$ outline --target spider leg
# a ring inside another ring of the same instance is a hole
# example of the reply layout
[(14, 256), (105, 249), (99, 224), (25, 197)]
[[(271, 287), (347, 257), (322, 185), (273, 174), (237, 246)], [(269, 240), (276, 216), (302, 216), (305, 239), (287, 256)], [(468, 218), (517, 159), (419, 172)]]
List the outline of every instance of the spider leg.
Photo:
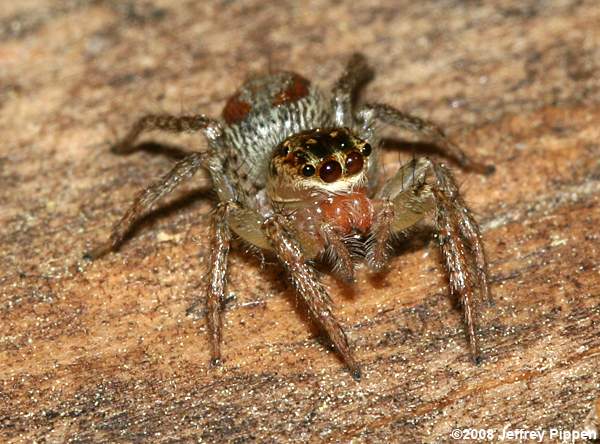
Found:
[(447, 156), (455, 160), (464, 168), (482, 174), (492, 174), (495, 170), (494, 165), (488, 165), (472, 160), (454, 143), (447, 137), (442, 129), (432, 122), (403, 112), (391, 106), (384, 104), (366, 104), (357, 114), (359, 120), (367, 127), (371, 127), (377, 120), (387, 124), (406, 130), (435, 144)]
[(298, 294), (306, 304), (311, 315), (325, 331), (337, 349), (355, 379), (359, 380), (361, 376), (361, 371), (350, 347), (346, 336), (340, 324), (333, 314), (330, 299), (315, 270), (307, 264), (299, 244), (289, 232), (282, 217), (277, 215), (267, 219), (264, 223), (263, 229), (275, 253), (289, 273), (292, 283)]
[(122, 217), (114, 226), (108, 240), (95, 248), (91, 251), (84, 254), (84, 258), (89, 259), (95, 259), (115, 249), (122, 241), (139, 217), (151, 208), (157, 200), (173, 191), (181, 182), (192, 177), (203, 164), (205, 155), (201, 153), (192, 153), (183, 159), (177, 162), (171, 170), (159, 180), (138, 194), (133, 203), (127, 211)]
[(335, 121), (338, 126), (345, 127), (350, 127), (352, 123), (353, 117), (352, 109), (354, 96), (356, 95), (359, 89), (373, 77), (373, 72), (363, 54), (355, 53), (350, 58), (342, 75), (337, 81), (333, 89), (333, 105)]
[(343, 236), (329, 224), (326, 223), (321, 226), (321, 231), (324, 235), (325, 241), (328, 247), (327, 253), (332, 256), (333, 272), (344, 281), (348, 283), (354, 282), (354, 264), (350, 253), (343, 240)]
[(222, 323), (221, 316), (223, 305), (225, 298), (225, 291), (227, 268), (227, 259), (229, 251), (231, 239), (231, 233), (227, 223), (228, 211), (229, 207), (228, 203), (223, 203), (218, 206), (213, 216), (212, 224), (210, 260), (209, 265), (209, 282), (207, 290), (207, 323), (210, 337), (211, 351), (211, 361), (213, 365), (218, 365), (221, 361)]
[(236, 204), (231, 204), (227, 217), (228, 223), (232, 230), (249, 243), (271, 251), (275, 254), (285, 267), (298, 294), (307, 306), (312, 317), (323, 328), (343, 359), (355, 379), (360, 379), (361, 373), (359, 366), (348, 343), (345, 333), (333, 313), (330, 299), (315, 270), (305, 262), (308, 258), (313, 257), (315, 245), (310, 243), (297, 240), (292, 231), (288, 226), (284, 216), (276, 215), (264, 219), (254, 210), (243, 208)]
[(177, 133), (186, 132), (193, 132), (203, 130), (209, 141), (214, 141), (221, 135), (221, 129), (219, 123), (203, 115), (197, 115), (177, 116), (165, 114), (149, 114), (140, 118), (133, 126), (124, 138), (112, 147), (112, 151), (116, 153), (127, 153), (132, 150), (134, 142), (142, 132), (152, 130), (158, 130)]
[(385, 269), (388, 261), (391, 248), (391, 241), (393, 234), (392, 225), (395, 215), (394, 206), (391, 200), (386, 198), (381, 200), (381, 204), (374, 216), (374, 221), (372, 226), (370, 235), (367, 241), (367, 247), (366, 260), (370, 269), (375, 272), (379, 272)]
[[(450, 285), (452, 292), (460, 297), (463, 306), (467, 327), (472, 357), (476, 363), (480, 363), (481, 358), (476, 331), (476, 322), (474, 310), (477, 294), (484, 298), (488, 295), (484, 253), (478, 229), (475, 236), (469, 230), (465, 230), (465, 226), (472, 226), (473, 219), (463, 200), (460, 196), (455, 181), (446, 168), (439, 164), (431, 163), (436, 179), (436, 186), (432, 187), (432, 191), (436, 204), (436, 213), (435, 217), (440, 245), (448, 272)], [(479, 266), (479, 261), (483, 262), (483, 268)], [(470, 256), (475, 255), (475, 262)]]
[[(465, 250), (466, 254), (474, 257), (472, 263), (465, 271), (461, 263), (456, 266), (457, 283), (452, 284), (456, 289), (466, 287), (469, 283), (479, 289), (482, 299), (487, 300), (491, 298), (489, 290), (487, 264), (479, 227), (458, 191), (458, 187), (449, 170), (441, 164), (431, 162), (437, 183), (433, 190), (436, 202), (437, 212), (436, 217), (438, 230), (442, 238), (450, 225), (455, 234), (450, 233), (455, 239), (450, 239), (447, 246), (442, 245), (442, 251), (445, 247), (452, 252), (456, 249)], [(460, 261), (462, 252), (457, 252), (452, 255)], [(456, 234), (459, 240), (463, 239), (467, 242), (456, 243)], [(465, 303), (465, 315), (468, 315), (467, 311)], [(476, 344), (472, 344), (472, 348), (476, 349)], [(462, 245), (468, 246), (466, 251)], [(444, 238), (439, 241), (446, 243)], [(472, 354), (477, 358), (477, 353)], [(471, 325), (470, 330), (475, 329)], [(448, 263), (446, 268), (450, 269)], [(463, 274), (467, 276), (463, 279)], [(475, 333), (470, 333), (473, 337)]]
[[(478, 226), (460, 194), (454, 178), (446, 167), (426, 158), (421, 158), (405, 164), (375, 197), (382, 203), (384, 210), (393, 213), (384, 218), (377, 213), (375, 224), (382, 223), (381, 233), (376, 233), (367, 256), (370, 260), (385, 255), (379, 251), (385, 249), (393, 233), (405, 230), (419, 221), (433, 208), (435, 209), (435, 225), (452, 293), (458, 296), (463, 306), (472, 358), (478, 363), (481, 359), (477, 335), (476, 304), (478, 300), (489, 298), (487, 267), (482, 241)], [(383, 218), (385, 222), (378, 222), (377, 217)]]
[(411, 161), (401, 166), (394, 176), (388, 180), (374, 196), (377, 209), (367, 246), (367, 263), (373, 271), (380, 271), (386, 266), (390, 252), (390, 244), (394, 233), (401, 232), (414, 225), (426, 215), (433, 207), (432, 199), (427, 198), (429, 190), (426, 186), (426, 180), (430, 165), (430, 161), (425, 158), (419, 158)]

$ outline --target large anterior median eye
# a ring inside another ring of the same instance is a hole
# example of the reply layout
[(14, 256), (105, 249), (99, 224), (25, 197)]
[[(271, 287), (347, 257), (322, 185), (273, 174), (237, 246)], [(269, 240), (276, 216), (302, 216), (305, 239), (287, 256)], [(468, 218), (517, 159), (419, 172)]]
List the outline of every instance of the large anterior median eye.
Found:
[(346, 170), (347, 174), (353, 175), (361, 171), (363, 167), (364, 163), (363, 157), (360, 153), (356, 151), (351, 151), (348, 155), (345, 162)]
[(331, 183), (339, 179), (342, 174), (342, 168), (338, 161), (331, 160), (326, 162), (320, 167), (319, 171), (319, 175), (321, 179), (325, 182)]

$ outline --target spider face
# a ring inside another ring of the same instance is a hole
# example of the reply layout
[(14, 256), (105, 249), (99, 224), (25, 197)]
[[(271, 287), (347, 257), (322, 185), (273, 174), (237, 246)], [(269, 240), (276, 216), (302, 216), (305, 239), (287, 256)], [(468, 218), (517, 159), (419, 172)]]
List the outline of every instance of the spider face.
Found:
[(363, 187), (366, 183), (370, 156), (372, 149), (370, 144), (356, 136), (349, 128), (333, 127), (329, 128), (316, 128), (291, 135), (278, 145), (274, 151), (270, 161), (268, 183), (268, 195), (273, 202), (290, 202), (303, 200), (309, 194), (332, 193), (348, 193), (354, 189)]

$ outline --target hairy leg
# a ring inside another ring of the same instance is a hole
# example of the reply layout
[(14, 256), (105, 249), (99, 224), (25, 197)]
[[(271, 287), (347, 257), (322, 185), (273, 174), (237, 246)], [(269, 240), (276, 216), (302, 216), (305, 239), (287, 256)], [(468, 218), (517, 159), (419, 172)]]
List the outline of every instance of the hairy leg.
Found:
[(388, 262), (391, 246), (391, 241), (393, 234), (392, 225), (394, 221), (395, 214), (393, 202), (386, 198), (381, 200), (381, 203), (374, 216), (374, 222), (372, 226), (370, 235), (367, 242), (367, 252), (366, 257), (367, 263), (370, 269), (376, 272), (384, 270)]
[(142, 117), (136, 122), (124, 138), (112, 147), (112, 151), (116, 153), (126, 153), (131, 151), (134, 142), (142, 132), (152, 130), (158, 130), (177, 133), (186, 132), (193, 132), (203, 130), (209, 141), (214, 141), (221, 135), (220, 123), (203, 115), (176, 116), (165, 114), (150, 114)]
[(379, 271), (384, 268), (389, 257), (391, 240), (394, 234), (408, 229), (422, 219), (433, 207), (433, 203), (430, 198), (430, 189), (426, 181), (431, 172), (431, 162), (426, 158), (419, 158), (411, 161), (401, 166), (394, 176), (384, 183), (380, 190), (375, 194), (376, 210), (373, 226), (367, 246), (367, 263), (372, 270)]
[(492, 174), (496, 169), (491, 165), (487, 165), (472, 160), (455, 144), (447, 137), (442, 129), (432, 122), (403, 112), (391, 106), (383, 104), (367, 104), (358, 112), (358, 118), (368, 126), (372, 125), (376, 120), (411, 132), (419, 137), (423, 137), (428, 141), (433, 143), (442, 150), (445, 155), (457, 161), (463, 168), (468, 169), (481, 174)]
[(331, 305), (331, 301), (316, 272), (311, 266), (307, 265), (302, 251), (298, 243), (290, 234), (285, 226), (285, 222), (282, 217), (274, 216), (265, 221), (264, 226), (265, 233), (271, 244), (272, 248), (289, 273), (292, 283), (298, 294), (307, 306), (311, 315), (325, 331), (337, 349), (355, 379), (359, 380), (361, 376), (360, 368), (349, 345), (345, 334), (340, 324), (334, 316)]
[(468, 209), (458, 190), (458, 187), (454, 179), (449, 170), (442, 165), (437, 163), (433, 163), (433, 168), (436, 178), (437, 185), (433, 190), (436, 197), (438, 212), (437, 216), (438, 220), (438, 228), (441, 226), (450, 222), (456, 231), (458, 227), (458, 232), (470, 249), (467, 254), (474, 256), (474, 266), (477, 272), (474, 281), (477, 287), (480, 289), (482, 298), (487, 301), (491, 298), (489, 291), (487, 264), (480, 232), (479, 227), (472, 214)]
[(343, 238), (331, 225), (325, 223), (321, 226), (321, 230), (324, 236), (327, 247), (327, 254), (331, 256), (331, 261), (333, 264), (333, 272), (344, 281), (349, 283), (354, 282), (354, 264), (350, 252), (344, 243)]
[(122, 241), (136, 221), (146, 212), (162, 197), (173, 191), (180, 183), (189, 178), (202, 166), (204, 159), (204, 154), (198, 153), (193, 153), (176, 163), (169, 173), (164, 176), (158, 181), (141, 192), (135, 199), (132, 205), (124, 215), (114, 226), (108, 240), (84, 255), (85, 259), (95, 259), (115, 249)]
[(465, 218), (471, 218), (470, 214), (458, 192), (455, 182), (447, 169), (439, 164), (433, 164), (433, 168), (436, 178), (436, 185), (432, 190), (436, 205), (436, 213), (435, 217), (439, 243), (444, 257), (445, 265), (449, 275), (449, 281), (452, 292), (460, 297), (463, 307), (468, 333), (472, 357), (476, 363), (480, 363), (481, 358), (476, 331), (476, 324), (475, 305), (477, 301), (477, 296), (483, 297), (487, 294), (486, 281), (481, 282), (480, 272), (472, 257), (478, 250), (483, 251), (479, 236), (475, 239), (469, 238), (468, 233), (464, 233)]
[(354, 97), (362, 85), (368, 82), (373, 76), (373, 71), (368, 65), (366, 58), (362, 54), (354, 53), (347, 63), (344, 73), (337, 81), (333, 89), (333, 102), (336, 124), (343, 127), (350, 127), (353, 121), (352, 106)]
[[(385, 249), (393, 233), (407, 229), (423, 218), (426, 213), (435, 207), (435, 224), (452, 293), (458, 296), (463, 306), (472, 357), (477, 363), (481, 359), (477, 336), (476, 303), (489, 297), (486, 260), (478, 226), (460, 194), (454, 179), (447, 168), (424, 157), (402, 167), (394, 177), (383, 188), (384, 192), (377, 196), (392, 214), (387, 216), (385, 227), (371, 245), (367, 258), (382, 255), (381, 250)], [(412, 169), (412, 174), (408, 174), (407, 168)], [(376, 219), (375, 228), (380, 223)]]
[(211, 361), (213, 365), (218, 365), (221, 361), (222, 323), (221, 316), (223, 305), (225, 298), (225, 292), (227, 268), (227, 259), (229, 251), (231, 239), (231, 233), (227, 223), (228, 203), (219, 205), (213, 216), (211, 231), (211, 246), (209, 268), (209, 281), (207, 291), (207, 323), (210, 337), (211, 351)]
[(480, 363), (481, 355), (478, 343), (476, 313), (476, 305), (480, 300), (489, 298), (489, 292), (487, 278), (487, 266), (479, 228), (461, 196), (455, 181), (449, 170), (440, 164), (431, 161), (431, 169), (435, 178), (432, 190), (436, 208), (435, 218), (440, 246), (449, 275), (450, 286), (453, 293), (459, 296), (462, 303), (470, 342), (471, 354), (475, 362)]

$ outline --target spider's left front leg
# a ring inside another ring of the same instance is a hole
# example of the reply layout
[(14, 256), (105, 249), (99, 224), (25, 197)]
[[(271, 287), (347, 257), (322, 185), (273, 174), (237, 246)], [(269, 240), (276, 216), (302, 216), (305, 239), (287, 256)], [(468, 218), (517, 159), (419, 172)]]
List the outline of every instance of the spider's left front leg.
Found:
[(474, 311), (476, 303), (483, 300), (489, 300), (489, 290), (487, 272), (487, 265), (480, 233), (479, 227), (459, 193), (455, 180), (448, 170), (441, 164), (431, 162), (431, 168), (435, 177), (435, 182), (432, 188), (436, 208), (435, 223), (438, 233), (440, 246), (449, 275), (450, 286), (453, 293), (459, 296), (463, 306), (470, 341), (471, 353), (475, 362), (479, 363), (482, 359), (478, 343), (478, 338), (476, 332), (476, 315)]
[(387, 260), (387, 251), (393, 233), (405, 230), (423, 218), (431, 209), (435, 209), (435, 225), (452, 293), (460, 298), (464, 311), (472, 357), (477, 364), (481, 359), (477, 333), (477, 323), (475, 309), (478, 301), (489, 299), (487, 272), (487, 265), (479, 228), (470, 211), (459, 193), (455, 180), (447, 168), (427, 158), (420, 158), (404, 165), (393, 178), (389, 180), (375, 197), (380, 205), (380, 210), (376, 213), (372, 237), (367, 259), (372, 268), (379, 269), (382, 261)]

